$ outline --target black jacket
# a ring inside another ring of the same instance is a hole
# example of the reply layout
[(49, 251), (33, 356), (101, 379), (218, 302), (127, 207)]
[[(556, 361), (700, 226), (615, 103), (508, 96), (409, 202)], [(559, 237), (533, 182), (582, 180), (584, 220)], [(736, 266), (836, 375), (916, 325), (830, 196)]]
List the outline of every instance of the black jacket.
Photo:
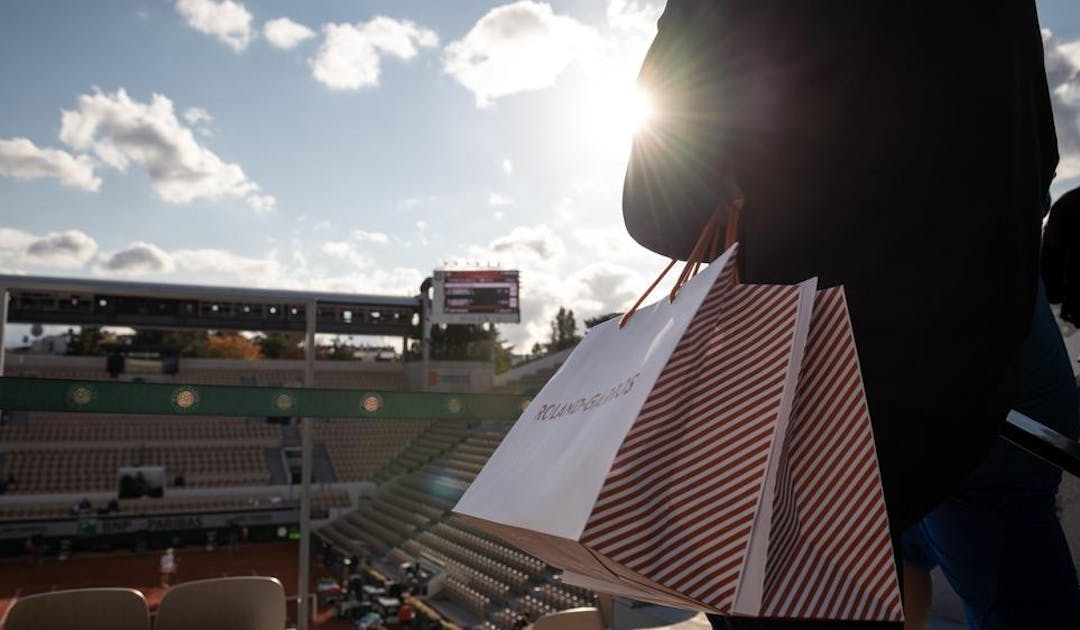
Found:
[(1061, 304), (1061, 319), (1080, 326), (1080, 187), (1065, 194), (1052, 206), (1044, 232), (1041, 267), (1049, 301), (1053, 304)]
[(641, 72), (641, 83), (653, 96), (658, 117), (635, 140), (624, 188), (624, 215), (628, 232), (645, 247), (668, 256), (685, 257), (722, 191), (722, 173), (733, 174), (747, 200), (739, 226), (741, 276), (746, 282), (793, 283), (817, 275), (824, 286), (846, 286), (895, 534), (954, 489), (983, 457), (1014, 399), (1019, 351), (1031, 320), (1037, 275), (1041, 206), (1056, 167), (1057, 151), (1034, 1), (966, 2), (868, 2), (864, 0), (670, 0)]

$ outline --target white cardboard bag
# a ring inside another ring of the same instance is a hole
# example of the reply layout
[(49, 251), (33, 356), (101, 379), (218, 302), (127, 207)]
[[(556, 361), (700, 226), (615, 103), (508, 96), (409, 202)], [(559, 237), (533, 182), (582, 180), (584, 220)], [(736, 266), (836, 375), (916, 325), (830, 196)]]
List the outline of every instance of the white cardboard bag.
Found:
[(795, 286), (734, 284), (734, 246), (682, 287), (673, 303), (665, 298), (636, 312), (623, 329), (615, 319), (593, 328), (531, 403), (455, 507), (455, 512), (553, 565), (638, 599), (714, 612), (757, 615), (762, 606), (776, 472), (792, 405), (815, 293), (814, 279)]

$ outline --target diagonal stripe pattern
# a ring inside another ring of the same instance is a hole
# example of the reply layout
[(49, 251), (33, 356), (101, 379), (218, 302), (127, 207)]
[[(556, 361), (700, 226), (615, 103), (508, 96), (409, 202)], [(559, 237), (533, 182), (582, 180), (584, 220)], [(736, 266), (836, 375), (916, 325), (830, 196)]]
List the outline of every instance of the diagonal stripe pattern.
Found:
[(735, 285), (727, 268), (706, 297), (679, 344), (673, 352), (618, 453), (598, 497), (580, 541), (586, 546), (648, 579), (716, 610), (731, 611), (760, 500), (785, 388), (794, 386), (787, 378), (797, 324), (799, 287), (776, 285)]
[(834, 287), (817, 294), (790, 425), (778, 473), (776, 509), (773, 514), (762, 613), (766, 617), (901, 621), (902, 608), (872, 432), (856, 350), (843, 289)]

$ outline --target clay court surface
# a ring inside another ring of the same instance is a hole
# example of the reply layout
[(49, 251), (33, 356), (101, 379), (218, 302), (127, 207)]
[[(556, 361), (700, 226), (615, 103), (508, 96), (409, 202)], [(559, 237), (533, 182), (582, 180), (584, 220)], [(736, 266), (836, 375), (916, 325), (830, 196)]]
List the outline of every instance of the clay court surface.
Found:
[[(57, 590), (91, 587), (131, 587), (144, 593), (153, 614), (164, 592), (160, 585), (159, 560), (162, 550), (141, 555), (125, 552), (76, 554), (66, 562), (47, 557), (35, 565), (29, 558), (0, 560), (0, 624), (16, 597)], [(298, 543), (280, 543), (250, 544), (234, 551), (224, 548), (208, 551), (192, 547), (177, 549), (178, 569), (177, 583), (216, 577), (254, 575), (272, 576), (279, 579), (290, 597), (296, 595), (298, 574)], [(322, 628), (348, 628), (347, 624), (332, 621), (331, 610), (320, 610), (317, 625)], [(322, 569), (317, 558), (313, 557), (311, 573), (313, 587), (316, 578), (330, 574)], [(295, 606), (291, 602), (288, 608), (290, 624), (295, 623)]]

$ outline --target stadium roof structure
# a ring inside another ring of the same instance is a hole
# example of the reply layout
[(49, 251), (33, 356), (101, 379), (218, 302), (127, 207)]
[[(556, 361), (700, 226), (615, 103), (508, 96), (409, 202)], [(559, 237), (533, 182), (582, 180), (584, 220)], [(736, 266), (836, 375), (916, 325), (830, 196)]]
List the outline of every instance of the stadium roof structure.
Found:
[(307, 307), (314, 307), (314, 331), (321, 333), (412, 337), (421, 336), (422, 298), (286, 290), (173, 284), (11, 275), (0, 275), (0, 299), (5, 291), (8, 297), (6, 322), (78, 325), (102, 325), (165, 328), (189, 328), (276, 331), (307, 331)]

